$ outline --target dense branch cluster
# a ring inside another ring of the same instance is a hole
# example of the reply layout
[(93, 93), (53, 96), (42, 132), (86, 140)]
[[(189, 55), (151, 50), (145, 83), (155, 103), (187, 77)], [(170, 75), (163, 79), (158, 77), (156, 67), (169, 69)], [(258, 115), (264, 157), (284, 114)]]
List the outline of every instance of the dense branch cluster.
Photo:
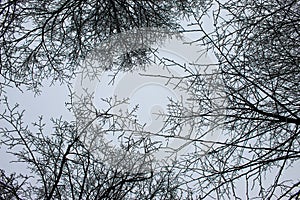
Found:
[(96, 48), (104, 41), (114, 34), (124, 32), (135, 28), (152, 27), (165, 28), (169, 30), (174, 30), (179, 28), (178, 19), (183, 17), (191, 8), (192, 1), (142, 1), (138, 0), (130, 1), (121, 0), (115, 1), (110, 0), (84, 1), (80, 0), (76, 1), (68, 1), (42, 2), (34, 0), (32, 1), (9, 1), (2, 1), (0, 5), (1, 21), (1, 58), (0, 60), (2, 84), (26, 85), (32, 89), (37, 89), (44, 79), (49, 79), (52, 81), (68, 82), (78, 70), (82, 60), (92, 51)]

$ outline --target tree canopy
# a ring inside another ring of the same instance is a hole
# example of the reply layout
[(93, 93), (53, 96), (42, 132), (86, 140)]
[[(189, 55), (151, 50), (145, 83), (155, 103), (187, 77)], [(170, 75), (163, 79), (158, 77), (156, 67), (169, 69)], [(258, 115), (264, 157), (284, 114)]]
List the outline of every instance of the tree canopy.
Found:
[[(8, 0), (0, 2), (0, 88), (1, 106), (0, 123), (1, 145), (7, 147), (17, 160), (28, 165), (32, 175), (9, 175), (1, 168), (0, 183), (0, 199), (211, 199), (296, 199), (300, 197), (300, 178), (294, 171), (299, 165), (300, 85), (299, 49), (300, 43), (300, 3), (296, 0), (278, 1), (231, 0), (223, 1), (212, 0), (202, 1), (107, 0), (67, 1)], [(188, 102), (171, 100), (168, 106), (168, 113), (162, 115), (165, 125), (159, 132), (148, 132), (135, 116), (138, 107), (118, 113), (111, 112), (120, 105), (128, 103), (126, 99), (120, 100), (115, 97), (103, 99), (108, 108), (96, 108), (92, 103), (93, 95), (86, 90), (86, 96), (78, 96), (70, 89), (70, 101), (65, 105), (76, 118), (75, 122), (61, 119), (52, 119), (54, 129), (51, 134), (45, 132), (43, 119), (33, 123), (33, 127), (24, 124), (24, 112), (16, 105), (11, 105), (4, 91), (9, 87), (31, 90), (35, 93), (43, 92), (43, 81), (57, 82), (71, 86), (75, 77), (84, 71), (94, 76), (101, 71), (111, 71), (115, 72), (135, 70), (155, 61), (162, 68), (176, 66), (184, 70), (187, 75), (181, 76), (152, 75), (166, 78), (166, 85), (172, 84), (172, 80), (179, 80), (175, 86), (190, 96)], [(198, 38), (187, 43), (199, 46), (198, 56), (214, 55), (216, 63), (179, 63), (171, 58), (162, 57), (151, 47), (151, 43), (162, 42), (169, 37), (179, 37), (183, 34), (192, 34)], [(168, 140), (176, 138), (184, 141), (179, 149), (169, 149), (175, 155), (186, 145), (194, 150), (167, 162), (157, 163), (152, 153), (164, 147), (151, 138), (160, 137)], [(100, 65), (87, 69), (85, 63), (100, 46), (107, 57), (98, 59)], [(119, 148), (112, 148), (103, 137), (110, 134), (117, 134), (121, 144)], [(217, 133), (218, 137), (212, 141), (205, 136)], [(129, 48), (115, 55), (113, 51), (119, 48)], [(183, 20), (188, 21), (189, 25), (183, 26)], [(127, 37), (119, 37), (125, 32)], [(137, 49), (128, 46), (137, 45)]]

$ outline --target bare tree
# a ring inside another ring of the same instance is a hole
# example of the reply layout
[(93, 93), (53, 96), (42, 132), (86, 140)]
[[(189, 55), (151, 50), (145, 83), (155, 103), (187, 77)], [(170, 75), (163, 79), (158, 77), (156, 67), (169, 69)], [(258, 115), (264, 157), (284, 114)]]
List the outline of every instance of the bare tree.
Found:
[[(8, 0), (0, 2), (1, 26), (1, 53), (0, 66), (1, 84), (6, 85), (14, 84), (16, 86), (24, 85), (28, 88), (37, 90), (44, 79), (66, 83), (70, 80), (79, 69), (78, 68), (87, 55), (112, 35), (136, 28), (150, 27), (165, 28), (169, 30), (175, 30), (180, 27), (178, 20), (188, 13), (195, 1), (146, 1), (140, 0), (128, 1), (122, 0), (114, 1), (110, 0), (84, 1), (70, 1), (42, 2), (34, 0), (30, 1)], [(143, 55), (145, 50), (141, 50), (141, 52), (129, 53), (123, 58), (134, 57), (140, 54)]]
[[(66, 122), (61, 119), (53, 120), (55, 131), (51, 134), (44, 132), (44, 124), (41, 118), (34, 126), (36, 130), (28, 128), (23, 121), (23, 112), (19, 112), (17, 106), (10, 106), (5, 96), (1, 93), (1, 105), (4, 107), (1, 114), (1, 145), (7, 146), (13, 155), (17, 156), (17, 161), (27, 163), (34, 178), (25, 177), (24, 184), (16, 183), (22, 180), (21, 176), (9, 178), (3, 172), (1, 176), (3, 189), (2, 198), (29, 199), (41, 198), (46, 199), (100, 199), (149, 198), (172, 199), (178, 196), (177, 190), (176, 177), (170, 168), (162, 168), (158, 170), (148, 153), (157, 147), (148, 137), (141, 138), (136, 141), (130, 137), (138, 132), (142, 132), (143, 127), (133, 119), (134, 109), (132, 112), (116, 115), (109, 112), (113, 107), (125, 102), (112, 99), (105, 100), (109, 105), (109, 109), (102, 112), (92, 107), (86, 99), (70, 104), (78, 120), (74, 122)], [(137, 28), (154, 27), (170, 30), (177, 30), (180, 26), (178, 21), (185, 13), (190, 12), (192, 1), (165, 1), (161, 2), (151, 1), (64, 1), (50, 2), (30, 1), (13, 1), (9, 0), (0, 2), (1, 26), (1, 53), (0, 58), (1, 92), (7, 87), (27, 88), (39, 92), (44, 79), (49, 79), (53, 83), (57, 81), (68, 84), (77, 72), (81, 71), (80, 67), (89, 55), (106, 40), (117, 34)], [(135, 66), (137, 62), (144, 62), (148, 50), (145, 45), (145, 49), (139, 49), (127, 52), (119, 56), (119, 61), (111, 63), (105, 66), (104, 70), (111, 70), (116, 65), (117, 71), (130, 69)], [(128, 137), (121, 145), (121, 149), (116, 149), (103, 142), (104, 135), (112, 133)], [(98, 138), (89, 138), (85, 135), (92, 135)], [(139, 151), (144, 151), (142, 155)]]
[[(191, 94), (193, 102), (189, 105), (178, 102), (173, 102), (170, 107), (167, 123), (174, 126), (172, 131), (177, 130), (178, 135), (172, 136), (187, 140), (186, 144), (193, 145), (200, 148), (198, 152), (188, 154), (177, 167), (186, 173), (185, 180), (189, 186), (198, 183), (193, 189), (203, 198), (214, 197), (220, 199), (234, 198), (239, 199), (261, 198), (266, 199), (299, 198), (299, 176), (288, 177), (287, 172), (295, 167), (299, 166), (299, 141), (300, 109), (299, 96), (300, 92), (299, 81), (300, 74), (299, 67), (299, 39), (300, 5), (298, 1), (231, 1), (212, 1), (201, 15), (194, 13), (195, 22), (186, 32), (198, 33), (201, 37), (194, 42), (202, 46), (204, 50), (203, 54), (210, 52), (216, 55), (218, 62), (209, 64), (198, 64), (196, 68), (207, 68), (212, 73), (202, 74), (190, 70), (191, 66), (180, 65), (191, 74), (182, 78), (186, 83), (185, 90)], [(180, 131), (185, 124), (190, 124), (197, 129), (193, 138), (184, 137), (180, 136)], [(213, 129), (219, 132), (219, 139), (215, 141), (207, 141), (204, 137), (212, 132), (212, 130), (205, 131), (208, 125), (212, 123), (212, 118), (214, 124)], [(209, 31), (203, 24), (205, 20), (209, 20), (208, 16), (210, 16), (212, 26)], [(204, 153), (200, 149), (204, 146), (211, 147)], [(218, 70), (214, 71), (210, 70), (214, 66), (218, 66)], [(171, 137), (168, 132), (163, 137)]]
[[(170, 167), (163, 167), (159, 168), (148, 154), (137, 152), (141, 149), (148, 152), (155, 146), (149, 140), (145, 141), (129, 141), (122, 143), (122, 148), (115, 148), (107, 142), (103, 141), (103, 134), (107, 134), (112, 132), (124, 134), (128, 132), (140, 131), (137, 129), (125, 129), (133, 118), (131, 115), (123, 116), (114, 116), (107, 110), (102, 113), (98, 113), (93, 121), (98, 123), (89, 123), (83, 128), (81, 128), (81, 122), (67, 122), (62, 119), (53, 120), (54, 128), (53, 134), (45, 133), (44, 128), (45, 125), (41, 117), (38, 122), (34, 123), (32, 131), (23, 122), (23, 112), (18, 112), (18, 105), (11, 107), (7, 103), (6, 99), (2, 99), (2, 103), (7, 106), (2, 113), (0, 118), (2, 122), (7, 122), (5, 128), (1, 128), (0, 132), (2, 136), (2, 145), (6, 145), (10, 150), (9, 152), (17, 157), (17, 162), (23, 162), (27, 164), (30, 170), (30, 176), (22, 175), (18, 176), (12, 175), (9, 177), (2, 172), (1, 177), (1, 198), (8, 199), (125, 199), (129, 198), (150, 199), (169, 199), (180, 198), (178, 191), (178, 185), (176, 175)], [(92, 139), (98, 142), (98, 145), (93, 144), (92, 148), (82, 141), (82, 136), (86, 131), (93, 132), (99, 137)], [(111, 124), (107, 129), (103, 126), (107, 124)], [(119, 102), (115, 102), (112, 106), (116, 106)], [(113, 124), (112, 121), (118, 121)]]

